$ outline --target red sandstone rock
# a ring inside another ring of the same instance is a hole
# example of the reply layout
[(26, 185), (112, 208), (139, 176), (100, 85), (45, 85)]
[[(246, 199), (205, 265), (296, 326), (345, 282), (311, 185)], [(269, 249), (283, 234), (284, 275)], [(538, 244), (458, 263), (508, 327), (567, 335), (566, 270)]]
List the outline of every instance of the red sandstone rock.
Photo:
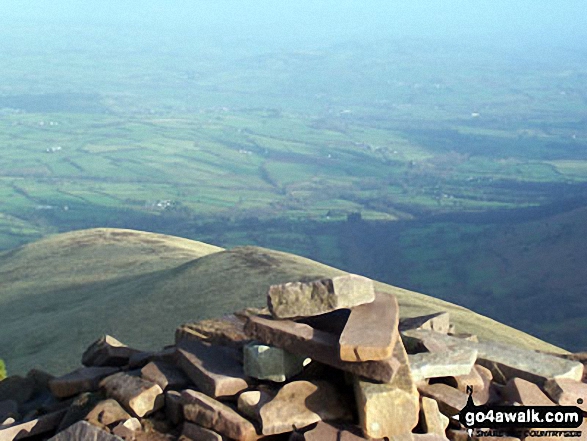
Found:
[(108, 377), (101, 381), (100, 386), (105, 389), (107, 396), (113, 398), (125, 407), (126, 410), (139, 417), (145, 416), (161, 408), (164, 403), (164, 398), (162, 389), (156, 384), (121, 372)]
[(178, 359), (179, 365), (184, 372), (199, 389), (208, 395), (216, 398), (233, 396), (246, 389), (248, 385), (242, 366), (235, 359), (231, 349), (222, 347), (208, 345), (198, 341), (183, 341), (178, 346)]
[(117, 372), (119, 368), (113, 367), (83, 367), (61, 377), (55, 378), (49, 381), (49, 388), (54, 396), (60, 398), (65, 398), (73, 396), (83, 392), (91, 392), (98, 389), (100, 380)]
[(189, 390), (182, 391), (182, 399), (185, 419), (196, 424), (216, 432), (229, 438), (239, 441), (252, 441), (257, 439), (256, 431), (252, 423), (244, 418), (231, 408), (208, 396), (200, 392)]
[(355, 307), (351, 310), (349, 318), (339, 339), (341, 360), (353, 362), (354, 361), (385, 360), (391, 357), (393, 349), (398, 338), (399, 307), (395, 296), (381, 293), (376, 293), (375, 301)]
[(245, 328), (247, 335), (269, 345), (279, 347), (295, 354), (306, 356), (330, 366), (378, 381), (387, 382), (391, 381), (399, 366), (399, 362), (393, 357), (386, 360), (361, 362), (347, 362), (341, 360), (338, 348), (338, 339), (336, 335), (316, 330), (307, 325), (287, 320), (273, 320), (267, 317), (257, 316), (249, 316)]

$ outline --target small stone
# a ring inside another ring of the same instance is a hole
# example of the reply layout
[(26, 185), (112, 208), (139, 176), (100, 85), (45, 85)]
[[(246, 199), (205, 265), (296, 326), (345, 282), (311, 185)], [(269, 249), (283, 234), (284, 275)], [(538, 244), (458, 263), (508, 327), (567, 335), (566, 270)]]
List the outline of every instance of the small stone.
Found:
[(141, 369), (141, 377), (146, 380), (158, 384), (162, 390), (166, 390), (167, 388), (176, 389), (180, 389), (186, 387), (190, 382), (183, 372), (173, 365), (162, 361), (151, 361)]
[(426, 397), (422, 397), (421, 402), (421, 413), (420, 413), (423, 430), (427, 433), (436, 434), (444, 436), (450, 420), (440, 412), (437, 402), (433, 399)]
[(79, 421), (60, 433), (49, 439), (49, 441), (122, 441), (122, 439), (88, 423), (85, 421)]
[(328, 279), (323, 279), (310, 282), (293, 282), (271, 286), (268, 291), (268, 307), (274, 318), (290, 318), (314, 316), (345, 308), (350, 308), (374, 301), (375, 295), (373, 281), (363, 276), (349, 274)]
[(0, 429), (0, 441), (9, 441), (31, 437), (54, 431), (57, 427), (65, 414), (65, 409), (57, 412), (52, 413), (41, 416), (35, 419), (18, 424), (14, 424), (8, 427)]
[(441, 312), (428, 315), (401, 319), (399, 325), (400, 331), (412, 330), (413, 329), (434, 331), (445, 334), (449, 333), (450, 323), (450, 316), (448, 312)]
[(131, 417), (121, 406), (115, 399), (108, 399), (99, 402), (85, 417), (84, 419), (90, 423), (99, 427), (103, 427), (108, 426), (117, 422), (124, 421), (130, 419)]
[(386, 360), (359, 362), (361, 363), (341, 361), (338, 346), (338, 336), (315, 329), (308, 325), (288, 320), (274, 320), (264, 316), (249, 316), (244, 330), (250, 337), (269, 345), (275, 346), (296, 354), (307, 357), (338, 369), (356, 374), (372, 380), (386, 382), (391, 381), (399, 367), (399, 363), (393, 356)]
[(319, 421), (346, 420), (352, 418), (347, 402), (334, 386), (324, 381), (311, 382), (307, 381), (294, 381), (285, 385), (280, 389), (275, 397), (260, 409), (260, 414), (263, 435), (272, 435), (286, 433), (306, 427)]
[(165, 395), (165, 411), (167, 419), (174, 425), (178, 425), (184, 420), (183, 413), (183, 406), (181, 402), (181, 396), (180, 392), (176, 391), (167, 391)]
[(442, 353), (434, 353), (430, 352), (420, 353), (408, 356), (411, 370), (414, 381), (418, 381), (425, 379), (443, 377), (453, 375), (464, 375), (470, 373), (477, 358), (477, 350), (469, 348), (453, 347)]
[(130, 418), (119, 424), (112, 430), (112, 434), (120, 437), (126, 440), (133, 440), (136, 432), (142, 429), (141, 423), (138, 419), (134, 418)]
[(585, 412), (587, 412), (587, 384), (579, 381), (563, 379), (549, 379), (544, 385), (544, 389), (553, 401), (560, 405), (567, 406), (576, 406)]
[(187, 422), (185, 422), (183, 426), (182, 435), (190, 439), (196, 441), (223, 441), (223, 437), (218, 433), (209, 429)]
[(0, 423), (0, 427), (7, 427), (13, 425), (16, 421), (13, 417), (9, 417), (5, 419)]
[(245, 375), (262, 380), (268, 380), (276, 382), (283, 382), (301, 372), (306, 364), (311, 360), (306, 357), (295, 355), (276, 347), (255, 343), (250, 343), (243, 348), (244, 360), (244, 369)]
[(396, 297), (389, 294), (377, 293), (373, 302), (357, 306), (352, 309), (349, 318), (339, 339), (341, 360), (353, 362), (376, 360), (384, 360), (390, 358), (394, 347), (399, 335), (398, 327), (399, 317), (399, 309)]
[(401, 365), (391, 382), (386, 384), (375, 383), (356, 377), (354, 381), (355, 395), (361, 430), (369, 437), (376, 438), (402, 436), (411, 432), (418, 422), (419, 416), (419, 395), (412, 378), (407, 355), (401, 339), (397, 339), (393, 355)]
[(49, 387), (53, 395), (58, 398), (65, 398), (77, 395), (83, 392), (92, 392), (98, 389), (100, 380), (118, 371), (117, 367), (83, 367), (61, 377), (55, 378), (49, 381)]
[(446, 416), (451, 417), (459, 413), (461, 409), (465, 407), (468, 397), (468, 395), (452, 387), (445, 384), (437, 383), (438, 384), (423, 385), (419, 387), (419, 390), (422, 395), (434, 399), (438, 404), (439, 410)]
[(162, 389), (156, 384), (124, 373), (117, 373), (102, 380), (99, 386), (106, 390), (107, 396), (113, 398), (125, 407), (126, 410), (139, 417), (143, 417), (161, 408), (164, 403), (164, 398)]
[(182, 400), (184, 408), (184, 415), (185, 419), (203, 427), (214, 431), (229, 438), (239, 441), (252, 441), (258, 439), (255, 428), (252, 423), (244, 418), (231, 408), (208, 396), (200, 392), (189, 390), (182, 391)]
[(254, 390), (252, 391), (247, 391), (240, 394), (237, 403), (237, 407), (240, 413), (253, 420), (261, 421), (260, 410), (263, 406), (273, 398), (273, 396), (263, 390)]
[(225, 347), (213, 346), (197, 341), (182, 341), (178, 346), (178, 362), (181, 369), (200, 390), (212, 397), (231, 397), (248, 388), (245, 374), (242, 367), (235, 359), (234, 350)]
[(141, 352), (125, 345), (113, 337), (108, 335), (105, 335), (96, 341), (86, 350), (82, 356), (82, 364), (89, 367), (94, 366), (98, 367), (103, 366), (123, 366), (128, 364), (131, 356)]

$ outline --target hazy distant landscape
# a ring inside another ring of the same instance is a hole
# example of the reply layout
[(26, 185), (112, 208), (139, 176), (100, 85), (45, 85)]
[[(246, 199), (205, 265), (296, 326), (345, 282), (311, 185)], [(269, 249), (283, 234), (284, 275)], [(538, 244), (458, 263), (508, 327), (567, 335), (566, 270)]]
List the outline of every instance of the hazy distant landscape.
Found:
[(7, 251), (50, 234), (92, 227), (120, 227), (177, 235), (224, 247), (252, 244), (295, 253), (347, 270), (457, 303), (572, 350), (587, 348), (586, 258), (587, 152), (587, 53), (584, 48), (570, 46), (526, 47), (463, 39), (446, 42), (428, 36), (352, 38), (309, 45), (254, 45), (243, 35), (241, 45), (198, 39), (196, 35), (151, 33), (139, 26), (113, 34), (99, 24), (75, 27), (49, 22), (32, 30), (20, 22), (1, 30), (0, 74), (0, 250)]

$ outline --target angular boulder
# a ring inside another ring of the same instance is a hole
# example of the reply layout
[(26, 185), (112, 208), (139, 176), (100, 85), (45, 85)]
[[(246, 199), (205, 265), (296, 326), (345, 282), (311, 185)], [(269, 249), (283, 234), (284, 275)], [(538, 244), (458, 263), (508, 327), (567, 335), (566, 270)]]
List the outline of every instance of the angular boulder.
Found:
[(120, 437), (126, 440), (134, 439), (136, 432), (140, 431), (142, 428), (140, 421), (136, 418), (130, 418), (120, 423), (112, 429), (112, 434)]
[(389, 294), (377, 293), (373, 302), (357, 306), (352, 309), (350, 315), (339, 339), (340, 353), (341, 360), (353, 362), (376, 360), (384, 360), (390, 358), (399, 335), (398, 327), (399, 317), (399, 308), (396, 297)]
[(388, 382), (392, 380), (399, 366), (398, 360), (393, 356), (386, 360), (359, 362), (347, 362), (340, 359), (338, 344), (338, 339), (336, 335), (317, 330), (308, 325), (287, 320), (274, 320), (264, 316), (250, 315), (245, 326), (245, 331), (250, 337), (269, 345), (275, 346), (286, 350), (292, 353), (307, 357), (338, 369), (352, 373), (377, 381)]
[(283, 386), (272, 400), (260, 408), (260, 416), (263, 435), (272, 435), (290, 432), (294, 430), (303, 428), (320, 421), (329, 421), (336, 420), (340, 421), (349, 420), (351, 416), (348, 403), (335, 387), (324, 381), (294, 381)]
[(82, 363), (84, 366), (91, 367), (112, 366), (117, 367), (127, 365), (132, 355), (142, 352), (132, 348), (131, 348), (109, 335), (104, 335), (93, 343), (87, 349), (82, 356)]
[(97, 390), (102, 379), (117, 372), (119, 369), (115, 367), (82, 367), (72, 372), (49, 381), (49, 387), (53, 395), (58, 398), (65, 398), (74, 396), (84, 392), (92, 392)]
[(260, 409), (267, 403), (272, 400), (274, 396), (263, 390), (250, 390), (252, 391), (247, 391), (240, 394), (237, 403), (237, 407), (239, 412), (252, 420), (261, 421), (260, 414)]
[(117, 401), (128, 411), (133, 415), (143, 417), (161, 408), (164, 404), (164, 398), (162, 389), (156, 384), (121, 372), (108, 377), (101, 381), (100, 385), (106, 392), (107, 396), (113, 398)]
[(176, 389), (186, 388), (189, 383), (189, 381), (185, 374), (173, 364), (168, 363), (161, 361), (151, 361), (141, 369), (141, 377), (148, 381), (158, 384), (164, 392), (167, 388)]
[(252, 441), (258, 438), (255, 428), (251, 422), (244, 418), (231, 408), (224, 404), (200, 392), (189, 390), (182, 391), (182, 400), (184, 411), (184, 416), (186, 420), (208, 429), (212, 430), (231, 439), (239, 441)]
[(422, 428), (425, 432), (444, 436), (450, 420), (440, 412), (437, 402), (433, 399), (426, 397), (422, 397), (421, 402), (421, 415)]
[(544, 390), (553, 401), (560, 405), (567, 406), (578, 406), (583, 412), (587, 412), (587, 385), (586, 383), (573, 380), (563, 379), (549, 379), (544, 385)]
[(414, 354), (408, 356), (411, 370), (414, 381), (419, 382), (424, 379), (452, 376), (465, 375), (470, 373), (477, 358), (477, 350), (465, 347), (451, 347), (445, 352), (427, 352)]
[(502, 394), (505, 399), (512, 403), (518, 403), (527, 406), (553, 406), (555, 405), (537, 385), (535, 384), (520, 378), (511, 378), (502, 390)]
[(353, 274), (340, 276), (309, 282), (293, 282), (271, 286), (268, 291), (268, 307), (274, 318), (292, 318), (314, 316), (345, 308), (351, 308), (363, 304), (372, 302), (375, 298), (374, 286), (373, 281), (365, 277)]
[(399, 361), (400, 366), (396, 374), (390, 383), (375, 383), (358, 377), (354, 377), (354, 384), (355, 396), (361, 429), (368, 437), (377, 438), (402, 436), (411, 432), (418, 422), (419, 416), (419, 395), (411, 375), (407, 354), (401, 339), (398, 339), (392, 356)]
[(130, 414), (127, 413), (115, 399), (108, 399), (101, 401), (83, 418), (90, 423), (98, 427), (104, 427), (121, 421), (125, 421), (131, 418)]
[(242, 366), (237, 361), (233, 349), (216, 346), (211, 346), (199, 341), (183, 341), (178, 344), (178, 362), (179, 366), (194, 384), (202, 391), (212, 397), (231, 397), (248, 388), (247, 380)]
[(438, 384), (420, 385), (418, 388), (422, 396), (431, 398), (437, 402), (440, 411), (446, 416), (451, 417), (459, 413), (461, 409), (465, 407), (468, 397), (468, 395), (452, 387), (445, 384), (437, 383)]
[(268, 380), (276, 382), (283, 382), (292, 377), (300, 373), (305, 365), (311, 360), (306, 357), (293, 354), (279, 348), (253, 342), (247, 345), (243, 348), (244, 364), (244, 369), (245, 375), (262, 380)]

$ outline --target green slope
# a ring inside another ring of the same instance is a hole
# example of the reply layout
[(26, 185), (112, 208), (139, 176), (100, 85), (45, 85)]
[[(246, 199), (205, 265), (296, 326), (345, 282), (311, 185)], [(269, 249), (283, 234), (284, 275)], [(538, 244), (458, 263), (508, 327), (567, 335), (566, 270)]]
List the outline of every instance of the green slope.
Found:
[[(102, 333), (110, 333), (127, 344), (144, 349), (155, 349), (172, 342), (175, 327), (183, 322), (221, 315), (244, 307), (264, 305), (266, 289), (270, 284), (302, 279), (310, 279), (341, 274), (340, 270), (291, 254), (255, 247), (242, 247), (224, 251), (219, 248), (193, 241), (173, 237), (126, 230), (99, 229), (75, 232), (51, 237), (0, 256), (0, 324), (0, 347), (10, 373), (21, 373), (35, 366), (58, 374), (77, 366), (84, 348)], [(463, 308), (425, 295), (378, 283), (378, 290), (398, 295), (402, 316), (411, 316), (441, 310), (450, 311), (459, 332), (475, 332), (481, 339), (498, 340), (528, 348), (557, 351), (556, 347)]]

